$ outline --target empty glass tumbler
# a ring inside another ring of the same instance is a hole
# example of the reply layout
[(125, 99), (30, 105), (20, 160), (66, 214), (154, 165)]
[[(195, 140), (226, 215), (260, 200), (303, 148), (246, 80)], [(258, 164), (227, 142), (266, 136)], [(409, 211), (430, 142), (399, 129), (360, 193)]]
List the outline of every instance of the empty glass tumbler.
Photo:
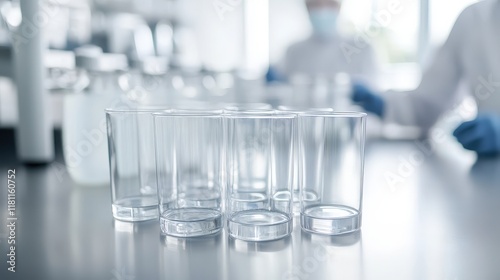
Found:
[(206, 235), (216, 233), (222, 228), (221, 193), (222, 184), (223, 132), (223, 118), (220, 112), (208, 111), (204, 112), (190, 111), (177, 111), (172, 113), (155, 114), (156, 155), (160, 216), (160, 227), (164, 234), (181, 237), (190, 237)]
[(301, 227), (308, 232), (330, 235), (337, 235), (356, 231), (360, 229), (361, 223), (365, 132), (365, 122), (366, 114), (357, 112), (333, 113), (316, 112), (299, 114), (299, 167), (301, 214)]
[[(300, 215), (300, 201), (299, 174), (298, 170), (299, 168), (299, 154), (297, 151), (294, 153), (293, 176), (293, 189), (292, 193), (293, 197), (293, 211), (294, 215)], [(297, 115), (302, 114), (318, 112), (333, 112), (333, 109), (325, 107), (323, 108), (296, 107), (293, 106), (278, 106), (278, 111), (285, 112), (297, 114)], [(298, 135), (298, 130), (297, 128), (295, 137), (299, 136)], [(297, 138), (295, 141), (298, 142)]]
[(125, 221), (142, 221), (158, 218), (158, 206), (154, 144), (153, 118), (152, 113), (160, 109), (135, 109), (126, 108), (122, 109), (106, 109), (110, 169), (112, 200), (112, 210), (114, 218)]
[(289, 235), (292, 230), (292, 180), (294, 144), (294, 135), (297, 124), (297, 118), (295, 114), (266, 113), (240, 113), (225, 113), (227, 156), (226, 163), (227, 180), (226, 199), (226, 208), (227, 230), (230, 236), (247, 241), (261, 241), (278, 239)]

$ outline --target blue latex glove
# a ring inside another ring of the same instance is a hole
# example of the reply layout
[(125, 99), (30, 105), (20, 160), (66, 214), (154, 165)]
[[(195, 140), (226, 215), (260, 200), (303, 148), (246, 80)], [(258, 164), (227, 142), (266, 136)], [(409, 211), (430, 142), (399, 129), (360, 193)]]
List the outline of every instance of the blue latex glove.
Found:
[(269, 66), (268, 70), (265, 77), (267, 82), (269, 83), (274, 82), (282, 82), (286, 81), (286, 79), (275, 67)]
[(486, 156), (500, 154), (500, 115), (496, 114), (480, 114), (475, 120), (464, 122), (455, 130), (453, 134), (465, 149), (471, 150), (476, 152), (481, 156)]
[(352, 100), (362, 106), (366, 111), (371, 112), (381, 117), (384, 115), (385, 103), (383, 99), (378, 95), (363, 85), (358, 83), (354, 83), (353, 87)]

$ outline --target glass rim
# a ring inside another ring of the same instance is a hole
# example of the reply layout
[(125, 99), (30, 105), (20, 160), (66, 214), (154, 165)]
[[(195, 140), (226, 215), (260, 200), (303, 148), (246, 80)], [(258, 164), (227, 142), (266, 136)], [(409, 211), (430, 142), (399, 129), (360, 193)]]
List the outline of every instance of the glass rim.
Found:
[(307, 112), (299, 114), (300, 117), (314, 117), (333, 118), (363, 118), (367, 117), (367, 114), (363, 112), (349, 111), (334, 111), (332, 112)]
[(175, 108), (168, 111), (171, 113), (178, 113), (197, 114), (195, 113), (204, 114), (219, 114), (219, 115), (224, 113), (224, 110), (222, 109), (183, 109)]
[(179, 117), (195, 117), (202, 118), (200, 117), (211, 118), (222, 118), (223, 116), (222, 112), (206, 111), (169, 111), (165, 112), (156, 112), (152, 114), (154, 118), (158, 118)]
[(336, 111), (333, 108), (329, 107), (306, 107), (300, 108), (302, 107), (286, 106), (280, 106), (282, 105), (278, 106), (277, 111), (281, 112), (290, 113), (304, 114), (305, 113), (332, 113)]
[(232, 112), (226, 113), (226, 112), (223, 114), (224, 118), (235, 119), (293, 119), (297, 118), (297, 114), (295, 113), (274, 111), (272, 114), (268, 113), (254, 112), (250, 113), (244, 112)]
[(276, 114), (277, 110), (271, 109), (267, 109), (259, 110), (261, 109), (251, 110), (229, 110), (223, 109), (225, 115), (265, 115), (270, 116)]
[(256, 102), (252, 103), (232, 103), (228, 104), (223, 108), (225, 111), (238, 112), (244, 112), (248, 111), (253, 112), (258, 112), (273, 111), (273, 107), (271, 104), (259, 102)]
[(135, 113), (150, 113), (163, 112), (167, 112), (171, 111), (171, 109), (167, 107), (157, 106), (159, 107), (149, 107), (145, 106), (147, 107), (138, 107), (132, 108), (134, 107), (124, 108), (106, 108), (105, 111), (107, 113)]

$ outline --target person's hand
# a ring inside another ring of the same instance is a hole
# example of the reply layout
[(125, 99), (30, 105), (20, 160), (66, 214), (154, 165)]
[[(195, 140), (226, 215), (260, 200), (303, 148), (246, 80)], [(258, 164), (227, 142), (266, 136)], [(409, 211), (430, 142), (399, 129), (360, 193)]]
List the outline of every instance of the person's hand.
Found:
[(471, 150), (477, 152), (478, 155), (484, 156), (500, 154), (500, 115), (496, 114), (481, 114), (474, 120), (465, 122), (458, 126), (458, 128), (454, 131), (453, 135), (457, 138), (458, 142), (462, 144), (465, 149)]
[(286, 79), (275, 67), (271, 66), (269, 66), (268, 70), (265, 76), (266, 80), (267, 83), (278, 82), (282, 82), (286, 81)]
[(377, 94), (372, 91), (363, 85), (358, 83), (354, 83), (353, 87), (352, 100), (362, 106), (366, 110), (375, 114), (381, 117), (383, 116), (385, 107), (385, 103), (383, 99)]

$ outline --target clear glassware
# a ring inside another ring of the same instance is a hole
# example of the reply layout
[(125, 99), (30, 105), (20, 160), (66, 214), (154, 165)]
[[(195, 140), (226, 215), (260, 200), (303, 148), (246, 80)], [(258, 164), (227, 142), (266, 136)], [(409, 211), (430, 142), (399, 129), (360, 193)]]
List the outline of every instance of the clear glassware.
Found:
[(295, 114), (269, 113), (249, 113), (235, 112), (225, 114), (226, 136), (226, 170), (227, 174), (226, 205), (227, 230), (230, 236), (239, 239), (250, 241), (260, 241), (273, 240), (288, 236), (292, 230), (292, 171), (294, 147), (294, 135), (297, 124), (297, 118)]
[(331, 107), (336, 111), (343, 111), (348, 110), (352, 107), (351, 94), (352, 85), (350, 77), (347, 73), (341, 72), (336, 73), (317, 73), (313, 75), (302, 73), (296, 73), (291, 75), (289, 81), (292, 88), (292, 94), (290, 100), (286, 100), (289, 104), (284, 104), (286, 105), (313, 107)]
[(154, 113), (156, 141), (156, 159), (159, 194), (160, 222), (161, 229), (164, 234), (181, 237), (191, 237), (212, 234), (218, 232), (222, 227), (222, 213), (223, 161), (223, 119), (220, 112), (208, 111), (190, 111), (186, 110), (167, 113)]
[[(293, 193), (292, 191), (293, 199), (293, 209), (294, 215), (300, 215), (300, 190), (299, 185), (300, 187), (299, 178), (299, 154), (297, 150), (294, 154), (293, 177)], [(319, 112), (332, 112), (335, 111), (331, 108), (323, 107), (325, 108), (314, 108), (295, 106), (278, 106), (278, 111), (297, 114), (297, 115), (301, 114)], [(295, 137), (298, 137), (298, 130), (297, 128)], [(296, 138), (296, 143), (298, 143), (298, 138)]]
[(116, 219), (124, 221), (144, 221), (158, 218), (158, 205), (156, 171), (154, 148), (154, 130), (152, 113), (162, 110), (158, 108), (150, 108), (136, 109), (127, 108), (123, 109), (106, 109), (108, 132), (109, 160), (111, 175), (112, 209), (113, 215)]
[(354, 112), (336, 112), (332, 113), (316, 112), (299, 114), (299, 167), (301, 214), (301, 227), (308, 232), (330, 235), (337, 235), (356, 231), (360, 229), (361, 225), (364, 155), (366, 114)]

